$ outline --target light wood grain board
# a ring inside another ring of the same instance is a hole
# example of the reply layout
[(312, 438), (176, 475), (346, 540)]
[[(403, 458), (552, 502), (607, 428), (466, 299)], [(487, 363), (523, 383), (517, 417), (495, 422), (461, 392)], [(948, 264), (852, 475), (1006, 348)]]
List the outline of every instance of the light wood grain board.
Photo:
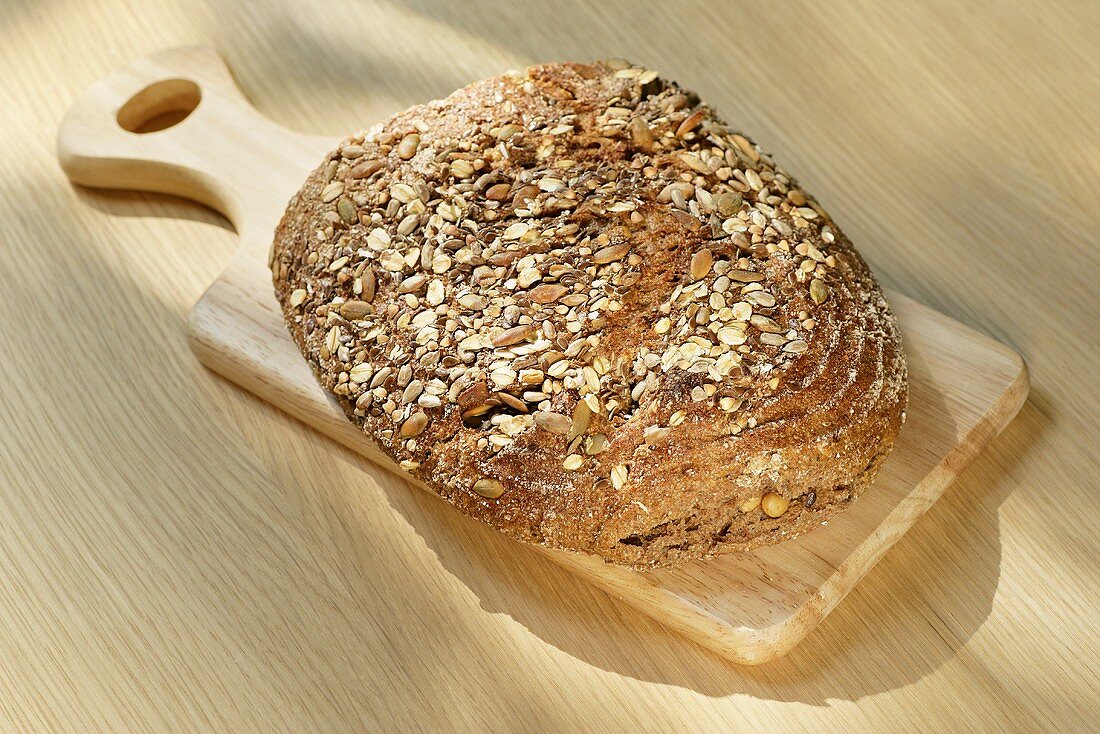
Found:
[[(322, 390), (287, 334), (274, 298), (266, 264), (271, 235), (285, 203), (336, 140), (298, 134), (269, 123), (248, 104), (215, 51), (194, 47), (171, 50), (138, 60), (95, 85), (67, 114), (59, 138), (59, 156), (66, 171), (77, 184), (169, 192), (203, 202), (225, 213), (237, 228), (242, 243), (235, 259), (193, 309), (188, 327), (193, 348), (206, 365), (390, 471), (397, 469), (378, 447), (347, 421), (337, 405)], [(648, 572), (633, 572), (587, 556), (540, 548), (546, 555), (698, 642), (739, 663), (761, 663), (786, 652), (818, 624), (942, 493), (954, 478), (1015, 415), (1026, 397), (1028, 384), (1025, 364), (1012, 350), (901, 295), (890, 294), (902, 326), (910, 367), (911, 395), (906, 424), (876, 483), (850, 510), (811, 533), (776, 546)]]

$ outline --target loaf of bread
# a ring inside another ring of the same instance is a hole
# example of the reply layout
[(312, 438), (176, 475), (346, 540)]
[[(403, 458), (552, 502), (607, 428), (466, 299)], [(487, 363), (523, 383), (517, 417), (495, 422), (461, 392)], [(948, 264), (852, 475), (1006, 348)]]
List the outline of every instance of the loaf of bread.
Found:
[(907, 375), (895, 319), (866, 264), (822, 207), (746, 135), (733, 131), (693, 94), (647, 70), (620, 61), (591, 64), (547, 64), (479, 82), (348, 138), (319, 165), (290, 203), (275, 235), (270, 266), (289, 331), (318, 376), (353, 421), (401, 466), (458, 509), (520, 540), (591, 554), (638, 569), (779, 542), (809, 530), (846, 507), (870, 484), (898, 434), (907, 398)]

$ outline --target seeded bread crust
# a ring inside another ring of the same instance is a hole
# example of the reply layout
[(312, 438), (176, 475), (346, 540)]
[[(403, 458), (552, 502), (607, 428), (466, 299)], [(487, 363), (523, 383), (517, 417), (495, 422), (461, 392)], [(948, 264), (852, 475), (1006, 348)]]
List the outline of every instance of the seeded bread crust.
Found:
[(900, 429), (907, 398), (906, 368), (895, 320), (869, 269), (825, 211), (747, 137), (732, 131), (699, 99), (653, 72), (618, 61), (593, 64), (549, 64), (475, 83), (440, 101), (417, 106), (345, 141), (315, 170), (291, 201), (276, 233), (271, 260), (275, 289), (291, 334), (326, 389), (335, 395), (350, 419), (404, 468), (461, 511), (524, 541), (601, 556), (608, 562), (646, 568), (770, 544), (804, 533), (848, 506), (871, 482)]

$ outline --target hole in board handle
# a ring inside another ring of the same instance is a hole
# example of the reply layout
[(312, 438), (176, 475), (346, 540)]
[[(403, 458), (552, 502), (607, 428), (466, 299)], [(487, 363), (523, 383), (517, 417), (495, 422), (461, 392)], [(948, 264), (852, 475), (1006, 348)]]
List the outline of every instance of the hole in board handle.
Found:
[(189, 79), (168, 79), (151, 84), (135, 94), (117, 112), (117, 122), (124, 129), (133, 133), (143, 134), (163, 130), (178, 124), (188, 117), (201, 101), (201, 88)]

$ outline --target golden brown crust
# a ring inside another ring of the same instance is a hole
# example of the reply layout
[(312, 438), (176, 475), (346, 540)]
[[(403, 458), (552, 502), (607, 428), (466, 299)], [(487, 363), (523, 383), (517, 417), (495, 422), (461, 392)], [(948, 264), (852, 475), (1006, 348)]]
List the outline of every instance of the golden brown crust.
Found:
[(275, 236), (272, 258), (275, 288), (291, 334), (327, 389), (335, 394), (350, 418), (406, 469), (455, 506), (519, 539), (598, 555), (612, 562), (644, 568), (777, 542), (804, 532), (842, 509), (870, 483), (899, 431), (907, 396), (906, 371), (896, 323), (869, 269), (824, 210), (747, 138), (730, 130), (693, 96), (648, 70), (610, 62), (591, 65), (550, 64), (473, 84), (440, 101), (413, 108), (346, 141), (321, 164), (291, 201)]

